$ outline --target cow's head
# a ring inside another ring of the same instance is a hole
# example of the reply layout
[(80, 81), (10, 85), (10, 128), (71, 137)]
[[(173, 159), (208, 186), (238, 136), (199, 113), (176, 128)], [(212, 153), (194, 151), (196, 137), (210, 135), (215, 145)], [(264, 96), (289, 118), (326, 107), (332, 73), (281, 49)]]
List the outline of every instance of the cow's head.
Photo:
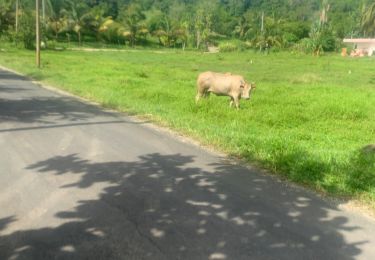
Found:
[(242, 92), (241, 94), (241, 98), (245, 99), (247, 99), (245, 100), (250, 99), (250, 97), (252, 90), (256, 88), (256, 86), (254, 82), (252, 83), (240, 82), (242, 83), (240, 87)]

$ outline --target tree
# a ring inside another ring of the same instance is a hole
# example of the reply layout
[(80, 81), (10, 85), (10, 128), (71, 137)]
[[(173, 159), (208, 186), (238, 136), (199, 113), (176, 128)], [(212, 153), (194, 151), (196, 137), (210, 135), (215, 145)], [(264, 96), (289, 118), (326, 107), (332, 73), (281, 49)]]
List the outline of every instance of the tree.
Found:
[(241, 18), (240, 16), (238, 23), (235, 28), (235, 34), (238, 35), (240, 39), (244, 39), (244, 37), (249, 29), (250, 26), (246, 18), (247, 17), (242, 16)]
[(88, 21), (87, 25), (90, 31), (94, 32), (96, 37), (96, 40), (99, 40), (100, 33), (100, 29), (107, 21), (112, 20), (112, 16), (105, 16), (105, 15), (108, 11), (108, 5), (104, 3), (103, 3), (92, 8), (87, 15)]
[(367, 8), (365, 8), (362, 14), (361, 22), (361, 26), (363, 33), (364, 31), (365, 36), (374, 36), (375, 34), (375, 3), (371, 3)]
[[(97, 41), (101, 39), (112, 42), (128, 41), (133, 46), (137, 43), (143, 44), (150, 40), (149, 35), (159, 41), (160, 45), (170, 47), (178, 45), (184, 47), (187, 43), (198, 48), (203, 45), (207, 46), (220, 38), (233, 37), (254, 42), (253, 46), (265, 47), (278, 46), (288, 48), (298, 43), (301, 39), (309, 37), (309, 31), (315, 40), (317, 35), (324, 36), (323, 46), (331, 45), (335, 37), (359, 36), (362, 32), (367, 36), (375, 36), (375, 4), (373, 0), (243, 0), (41, 0), (45, 8), (44, 30), (57, 40), (59, 35), (64, 32), (77, 34), (77, 41), (82, 45), (83, 35), (95, 36)], [(25, 15), (32, 16), (35, 5), (35, 0), (0, 0), (0, 33), (11, 40), (20, 38), (21, 34), (15, 32), (23, 30), (22, 36), (27, 28), (21, 29), (25, 24)], [(264, 12), (265, 20), (265, 29), (260, 31), (261, 16)], [(323, 33), (314, 33), (312, 26), (318, 26)], [(367, 8), (362, 9), (363, 5)]]
[(53, 32), (56, 41), (57, 39), (58, 41), (58, 34), (63, 32), (64, 31), (68, 30), (68, 20), (64, 17), (56, 16), (52, 16), (48, 19), (47, 24), (47, 29), (48, 29)]
[(50, 0), (47, 2), (48, 10), (48, 18), (46, 19), (46, 23), (47, 31), (52, 32), (56, 41), (58, 38), (58, 34), (64, 31), (65, 31), (69, 30), (68, 19), (68, 15), (64, 15), (68, 12), (63, 8), (64, 2), (60, 0)]
[(108, 18), (107, 20), (103, 22), (99, 29), (99, 32), (102, 37), (108, 42), (112, 42), (119, 41), (120, 39), (125, 37), (124, 32), (126, 31), (123, 26), (123, 25), (117, 22), (111, 18)]
[(87, 26), (90, 14), (89, 13), (88, 6), (81, 0), (77, 0), (73, 1), (71, 0), (66, 1), (68, 5), (68, 9), (63, 10), (62, 12), (68, 20), (68, 24), (71, 30), (72, 30), (77, 34), (78, 38), (79, 45), (82, 45), (82, 34), (85, 27)]
[(15, 20), (15, 28), (16, 34), (18, 33), (19, 17), (19, 0), (16, 0)]
[(189, 31), (188, 29), (189, 25), (187, 21), (182, 21), (179, 25), (179, 27), (173, 31), (176, 41), (176, 42), (180, 41), (182, 46), (182, 49), (185, 50), (186, 45), (188, 41), (189, 35)]
[(146, 17), (142, 11), (141, 6), (137, 4), (133, 3), (124, 8), (121, 12), (120, 15), (120, 20), (124, 26), (125, 29), (127, 30), (123, 32), (123, 36), (129, 37), (131, 46), (134, 46), (136, 42), (136, 38), (138, 35), (138, 33), (145, 34), (146, 32), (146, 28), (145, 24), (140, 23), (145, 20)]
[(283, 36), (282, 38), (283, 33), (281, 29), (283, 24), (284, 20), (280, 19), (275, 19), (271, 17), (264, 17), (264, 26), (262, 31), (262, 29), (258, 32), (253, 40), (253, 45), (257, 47), (260, 51), (267, 50), (268, 50), (273, 47), (281, 47), (283, 42)]
[(22, 39), (24, 46), (27, 49), (34, 49), (35, 47), (35, 43), (36, 33), (35, 28), (36, 30), (35, 23), (35, 10), (30, 11), (32, 10), (25, 9), (20, 17), (19, 22), (19, 35), (20, 39)]
[(205, 11), (205, 9), (201, 8), (199, 8), (196, 12), (194, 24), (195, 33), (196, 37), (196, 46), (198, 50), (203, 40), (204, 44), (205, 43), (207, 49), (210, 37), (212, 34), (212, 15), (209, 11)]
[(0, 0), (0, 34), (1, 34), (8, 30), (10, 25), (11, 24), (13, 19), (12, 20), (11, 5), (11, 1), (9, 0)]
[(236, 26), (234, 30), (235, 34), (236, 35), (241, 39), (245, 39), (251, 37), (251, 34), (255, 35), (254, 28), (257, 27), (257, 19), (256, 14), (250, 11), (248, 11), (242, 15), (238, 20), (238, 24)]

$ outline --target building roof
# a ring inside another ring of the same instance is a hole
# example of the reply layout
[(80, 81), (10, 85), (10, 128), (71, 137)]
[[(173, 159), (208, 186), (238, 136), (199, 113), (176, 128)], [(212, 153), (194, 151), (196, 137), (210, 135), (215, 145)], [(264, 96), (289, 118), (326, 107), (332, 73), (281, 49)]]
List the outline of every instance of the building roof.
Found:
[(365, 38), (357, 38), (353, 39), (344, 39), (343, 42), (346, 43), (374, 43), (375, 45), (375, 39)]

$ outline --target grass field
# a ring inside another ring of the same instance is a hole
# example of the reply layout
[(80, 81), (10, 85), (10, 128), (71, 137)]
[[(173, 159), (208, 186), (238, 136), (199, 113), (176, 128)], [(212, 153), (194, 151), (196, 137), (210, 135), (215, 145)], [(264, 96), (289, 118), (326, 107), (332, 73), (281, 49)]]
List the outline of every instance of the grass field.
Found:
[[(241, 157), (258, 164), (293, 181), (333, 195), (358, 199), (375, 209), (375, 151), (369, 146), (375, 142), (375, 59), (368, 58), (360, 59), (343, 58), (338, 55), (319, 57), (282, 53), (266, 55), (249, 52), (218, 54), (206, 54), (194, 52), (160, 52), (146, 51), (124, 52), (79, 52), (65, 51), (59, 52), (47, 51), (42, 53), (43, 66), (42, 70), (34, 69), (34, 52), (19, 50), (0, 51), (0, 64), (89, 99), (97, 101), (108, 107), (142, 115), (196, 138), (204, 144), (211, 145), (232, 155)], [(211, 96), (209, 100), (204, 100), (197, 106), (194, 101), (196, 78), (200, 71), (209, 70), (242, 74), (249, 80), (257, 82), (257, 88), (249, 102), (242, 100), (240, 110), (229, 109), (229, 98)]]

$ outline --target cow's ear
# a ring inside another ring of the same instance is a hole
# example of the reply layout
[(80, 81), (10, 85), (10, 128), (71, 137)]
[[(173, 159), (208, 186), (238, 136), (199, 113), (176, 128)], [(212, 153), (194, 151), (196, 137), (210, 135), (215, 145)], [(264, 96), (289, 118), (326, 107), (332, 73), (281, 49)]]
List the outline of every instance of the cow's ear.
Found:
[(251, 88), (256, 88), (256, 83), (254, 82), (251, 83)]

